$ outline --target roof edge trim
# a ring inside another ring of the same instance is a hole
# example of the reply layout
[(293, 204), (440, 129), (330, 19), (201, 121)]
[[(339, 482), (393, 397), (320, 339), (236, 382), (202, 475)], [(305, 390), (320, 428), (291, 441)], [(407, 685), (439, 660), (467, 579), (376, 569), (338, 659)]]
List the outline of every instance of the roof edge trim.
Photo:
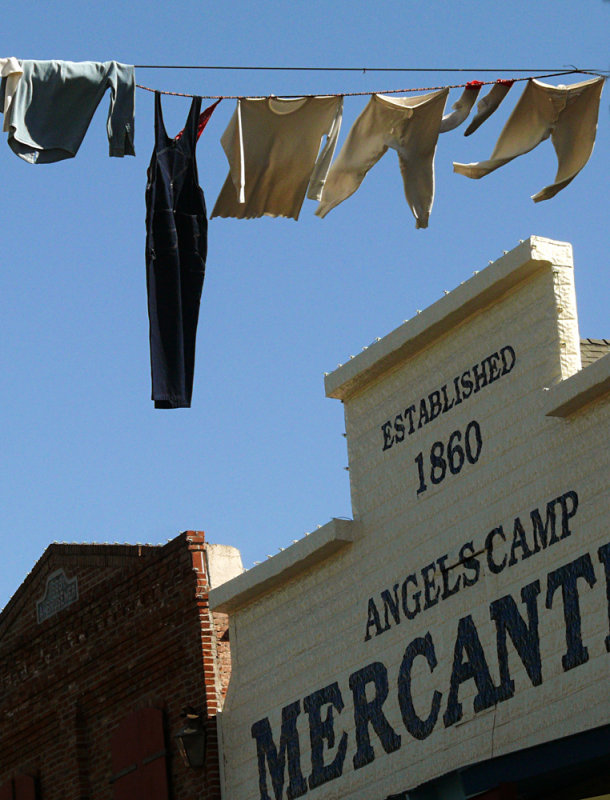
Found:
[(591, 402), (610, 392), (610, 353), (597, 360), (555, 386), (549, 388), (546, 416), (550, 416), (564, 418), (568, 417)]
[(541, 237), (531, 236), (516, 247), (414, 317), (372, 345), (366, 350), (337, 369), (325, 376), (325, 396), (340, 399), (344, 401), (363, 389), (370, 383), (397, 366), (449, 331), (474, 313), (489, 305), (514, 286), (530, 277), (541, 268), (547, 266), (573, 267), (572, 248), (570, 244)]
[(209, 605), (214, 611), (231, 612), (281, 584), (347, 546), (357, 539), (361, 525), (353, 520), (334, 518), (326, 524), (266, 561), (254, 567), (210, 591), (209, 596)]

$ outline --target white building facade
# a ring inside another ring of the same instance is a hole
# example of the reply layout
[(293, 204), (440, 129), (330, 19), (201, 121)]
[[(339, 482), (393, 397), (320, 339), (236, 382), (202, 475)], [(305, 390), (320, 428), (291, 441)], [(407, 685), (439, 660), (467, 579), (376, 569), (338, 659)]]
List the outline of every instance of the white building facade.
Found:
[(221, 719), (225, 800), (393, 800), (444, 798), (590, 797), (610, 792), (603, 775), (610, 775), (610, 555), (609, 497), (610, 353), (582, 368), (571, 245), (533, 236), (325, 378), (327, 395), (344, 402), (353, 520), (336, 519), (279, 554), (210, 592), (211, 606), (230, 615), (232, 676)]

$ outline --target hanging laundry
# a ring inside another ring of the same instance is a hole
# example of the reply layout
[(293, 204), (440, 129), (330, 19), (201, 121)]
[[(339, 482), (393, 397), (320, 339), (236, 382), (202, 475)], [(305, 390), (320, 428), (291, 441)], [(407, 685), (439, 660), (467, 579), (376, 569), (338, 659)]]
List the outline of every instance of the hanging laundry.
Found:
[(477, 103), (477, 112), (472, 121), (464, 133), (464, 136), (469, 136), (479, 128), (496, 110), (514, 83), (513, 79), (498, 79), (488, 94)]
[(330, 169), (322, 194), (321, 201), (315, 213), (322, 217), (357, 190), (367, 173), (391, 147), (397, 151), (407, 201), (416, 219), (416, 228), (426, 228), (434, 196), (434, 158), (444, 106), (450, 89), (446, 88), (436, 92), (421, 96), (398, 98), (374, 93), (364, 110), (356, 120), (337, 158)]
[(200, 116), (201, 98), (193, 98), (185, 126), (179, 137), (169, 138), (163, 120), (160, 92), (155, 92), (154, 148), (147, 174), (146, 199), (146, 261), (152, 388), (152, 398), (156, 408), (171, 408), (190, 407), (194, 372), (196, 335), (207, 252), (207, 219), (204, 195), (199, 185), (195, 151), (198, 138), (198, 128), (202, 117), (204, 127), (218, 103), (214, 103)]
[(85, 135), (93, 115), (107, 88), (112, 89), (107, 123), (110, 156), (121, 157), (134, 154), (134, 114), (135, 84), (134, 67), (114, 62), (35, 61), (22, 60), (23, 73), (16, 86), (10, 109), (8, 144), (18, 156), (31, 163), (50, 163), (75, 156)]
[[(342, 96), (315, 96), (291, 99), (279, 98), (240, 99), (228, 126), (220, 139), (229, 163), (230, 170), (213, 209), (212, 217), (256, 218), (265, 215), (274, 217), (281, 216), (297, 219), (306, 194), (311, 199), (319, 199), (334, 152), (341, 124), (343, 101)], [(320, 153), (321, 140), (324, 136), (328, 138)]]
[(444, 133), (453, 130), (463, 123), (468, 116), (471, 110), (483, 84), (479, 81), (472, 81), (467, 83), (460, 97), (452, 107), (453, 111), (448, 114), (443, 116), (440, 127), (440, 133)]
[(489, 161), (466, 164), (453, 162), (454, 171), (472, 178), (480, 178), (509, 162), (514, 158), (530, 151), (550, 136), (558, 159), (558, 167), (555, 182), (531, 197), (535, 203), (551, 198), (572, 181), (588, 161), (594, 146), (600, 99), (604, 78), (600, 77), (566, 86), (552, 86), (530, 78), (521, 97), (503, 129)]
[(2, 85), (0, 89), (0, 94), (3, 96), (2, 109), (4, 116), (3, 131), (9, 131), (9, 118), (10, 108), (17, 84), (23, 72), (22, 68), (18, 60), (12, 56), (5, 58), (0, 58), (0, 76), (2, 80)]

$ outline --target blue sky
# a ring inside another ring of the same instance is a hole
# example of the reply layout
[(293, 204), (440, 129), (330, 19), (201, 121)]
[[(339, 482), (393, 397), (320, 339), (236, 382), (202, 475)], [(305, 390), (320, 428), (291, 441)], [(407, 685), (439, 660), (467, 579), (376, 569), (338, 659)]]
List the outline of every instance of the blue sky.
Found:
[[(523, 88), (516, 84), (495, 116), (468, 139), (461, 128), (440, 138), (436, 158), (436, 196), (428, 230), (417, 230), (404, 198), (395, 152), (389, 151), (367, 176), (358, 192), (321, 220), (314, 216), (315, 203), (305, 200), (300, 219), (212, 220), (209, 227), (209, 253), (200, 313), (193, 406), (189, 410), (155, 411), (151, 402), (144, 258), (144, 191), (153, 135), (153, 94), (136, 90), (136, 158), (109, 159), (105, 132), (108, 96), (102, 101), (76, 159), (49, 165), (26, 165), (5, 145), (0, 155), (3, 192), (3, 268), (0, 272), (2, 439), (0, 463), (1, 538), (0, 603), (3, 607), (50, 541), (162, 543), (186, 528), (204, 529), (210, 541), (238, 546), (248, 567), (335, 516), (351, 516), (342, 405), (324, 397), (323, 374), (389, 331), (532, 233), (573, 243), (581, 336), (610, 337), (608, 313), (608, 202), (610, 95), (603, 93), (595, 152), (585, 170), (554, 199), (535, 205), (529, 197), (555, 178), (556, 160), (550, 141), (478, 182), (452, 173), (452, 163), (486, 159)], [(456, 68), (474, 71), (401, 73), (137, 70), (137, 82), (155, 88), (196, 94), (264, 95), (425, 88), (514, 75), (510, 69), (610, 68), (610, 3), (603, 0), (539, 0), (535, 2), (346, 2), (149, 2), (58, 3), (23, 2), (3, 9), (3, 55), (34, 59), (115, 60), (136, 64), (186, 64)], [(219, 140), (235, 106), (231, 99), (219, 105), (197, 148), (200, 179), (210, 211), (228, 171)], [(163, 105), (168, 132), (182, 128), (190, 101), (167, 96)], [(368, 98), (346, 98), (340, 145)]]

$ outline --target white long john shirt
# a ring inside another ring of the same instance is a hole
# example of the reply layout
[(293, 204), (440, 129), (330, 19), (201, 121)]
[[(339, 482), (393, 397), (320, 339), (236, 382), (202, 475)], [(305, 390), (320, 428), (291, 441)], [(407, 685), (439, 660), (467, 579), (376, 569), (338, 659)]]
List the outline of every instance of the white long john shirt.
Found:
[[(343, 98), (339, 96), (318, 96), (292, 99), (274, 98), (239, 99), (233, 115), (221, 138), (221, 142), (229, 163), (230, 170), (213, 209), (212, 217), (256, 218), (264, 215), (298, 218), (305, 195), (312, 199), (319, 199), (334, 152), (342, 118)], [(325, 135), (327, 140), (320, 153), (321, 140)]]

